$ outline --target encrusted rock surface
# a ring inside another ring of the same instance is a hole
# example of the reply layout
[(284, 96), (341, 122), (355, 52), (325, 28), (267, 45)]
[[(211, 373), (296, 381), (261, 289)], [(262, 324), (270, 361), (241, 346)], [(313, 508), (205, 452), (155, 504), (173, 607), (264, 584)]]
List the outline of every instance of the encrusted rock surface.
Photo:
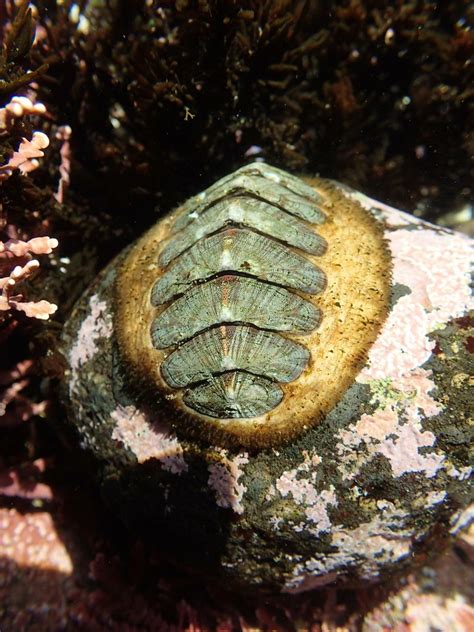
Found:
[(257, 597), (245, 605), (239, 595), (210, 594), (191, 586), (183, 590), (183, 584), (156, 560), (149, 561), (141, 547), (134, 546), (128, 560), (123, 561), (103, 542), (96, 507), (84, 493), (64, 500), (66, 505), (27, 512), (4, 508), (0, 510), (0, 546), (4, 554), (0, 560), (0, 625), (3, 632), (42, 632), (46, 630), (105, 631), (126, 629), (135, 632), (254, 632), (258, 630), (276, 630), (280, 632), (308, 632), (319, 629), (343, 632), (431, 632), (435, 629), (445, 632), (471, 632), (474, 624), (474, 531), (467, 532), (435, 561), (424, 565), (399, 583), (353, 591), (328, 589), (292, 597), (285, 595)]
[(422, 222), (349, 189), (343, 189), (382, 221), (394, 263), (391, 311), (362, 371), (326, 419), (284, 447), (255, 451), (222, 449), (177, 438), (164, 419), (132, 401), (126, 389), (127, 377), (118, 363), (113, 325), (114, 309), (113, 286), (118, 260), (112, 263), (83, 297), (66, 327), (63, 350), (70, 365), (65, 397), (81, 448), (93, 457), (103, 497), (133, 531), (152, 537), (171, 558), (210, 577), (225, 577), (229, 585), (297, 593), (330, 584), (359, 585), (380, 580), (407, 567), (423, 551), (438, 549), (466, 517), (465, 509), (470, 502), (469, 413), (468, 385), (473, 321), (468, 311), (472, 306), (469, 289), (470, 241), (463, 236)]

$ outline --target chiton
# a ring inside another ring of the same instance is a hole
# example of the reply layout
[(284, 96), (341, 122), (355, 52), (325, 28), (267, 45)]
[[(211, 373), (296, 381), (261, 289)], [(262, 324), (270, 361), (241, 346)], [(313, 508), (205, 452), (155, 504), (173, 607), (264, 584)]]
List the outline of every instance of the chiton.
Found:
[(211, 438), (215, 444), (257, 447), (276, 445), (304, 431), (331, 410), (354, 379), (389, 309), (390, 261), (379, 225), (359, 204), (350, 200), (328, 181), (315, 179), (304, 181), (268, 165), (254, 162), (223, 178), (160, 221), (133, 246), (121, 264), (117, 277), (115, 321), (119, 354), (133, 388), (181, 432), (195, 438)]

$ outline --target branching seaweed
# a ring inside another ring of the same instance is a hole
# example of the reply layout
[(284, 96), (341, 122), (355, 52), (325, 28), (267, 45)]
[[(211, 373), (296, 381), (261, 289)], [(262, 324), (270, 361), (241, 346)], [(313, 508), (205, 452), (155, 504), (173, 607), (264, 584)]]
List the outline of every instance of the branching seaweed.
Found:
[[(47, 70), (49, 64), (43, 63), (34, 71), (25, 71), (25, 66), (28, 61), (30, 50), (35, 38), (35, 26), (28, 0), (24, 0), (20, 5), (9, 29), (6, 33), (4, 23), (0, 34), (3, 42), (2, 49), (0, 53), (0, 96), (4, 98), (13, 94), (20, 88), (31, 83)], [(4, 21), (8, 16), (5, 0), (1, 4), (0, 16)]]

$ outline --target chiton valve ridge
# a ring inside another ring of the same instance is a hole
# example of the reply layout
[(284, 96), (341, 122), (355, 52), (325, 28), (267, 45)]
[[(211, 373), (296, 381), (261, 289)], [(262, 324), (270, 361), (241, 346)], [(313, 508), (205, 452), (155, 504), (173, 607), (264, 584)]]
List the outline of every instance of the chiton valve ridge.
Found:
[(389, 307), (390, 260), (379, 226), (369, 214), (330, 183), (320, 179), (303, 180), (263, 163), (253, 163), (236, 171), (189, 200), (157, 224), (134, 245), (122, 263), (116, 280), (118, 350), (137, 389), (162, 417), (172, 422), (177, 432), (205, 438), (217, 444), (256, 447), (275, 445), (295, 436), (323, 418), (331, 410), (353, 380), (379, 330)]

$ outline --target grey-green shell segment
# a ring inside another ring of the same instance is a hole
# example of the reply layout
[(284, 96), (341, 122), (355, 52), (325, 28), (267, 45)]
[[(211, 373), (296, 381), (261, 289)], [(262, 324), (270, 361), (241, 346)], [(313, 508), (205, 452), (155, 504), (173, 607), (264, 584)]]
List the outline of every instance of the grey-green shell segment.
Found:
[(214, 417), (218, 416), (222, 418), (250, 418), (258, 416), (276, 407), (282, 401), (283, 393), (278, 384), (260, 376), (251, 375), (240, 371), (236, 371), (213, 377), (198, 388), (190, 389), (185, 392), (184, 399), (185, 404), (201, 413)]
[(160, 257), (161, 265), (166, 266), (203, 237), (212, 234), (229, 226), (242, 226), (263, 233), (280, 241), (310, 254), (319, 255), (325, 253), (326, 245), (324, 239), (315, 233), (313, 227), (307, 223), (264, 201), (248, 196), (240, 195), (216, 202), (203, 213), (195, 217), (164, 249)]
[(284, 393), (278, 384), (296, 380), (308, 366), (310, 354), (307, 349), (286, 336), (308, 334), (319, 325), (322, 313), (305, 295), (315, 295), (326, 286), (326, 274), (308, 258), (306, 253), (322, 255), (328, 245), (316, 231), (317, 225), (324, 221), (320, 195), (299, 179), (267, 165), (255, 163), (235, 172), (184, 204), (171, 228), (171, 237), (159, 254), (158, 259), (162, 272), (152, 287), (151, 304), (158, 309), (150, 331), (153, 346), (168, 353), (160, 369), (164, 380), (171, 388), (184, 388), (183, 403), (197, 412), (216, 418), (253, 418), (272, 410), (282, 401)]
[[(311, 188), (303, 183), (301, 187), (294, 187), (299, 189), (299, 193), (293, 192), (275, 179), (270, 180), (264, 177), (262, 173), (257, 175), (236, 172), (232, 176), (225, 178), (214, 185), (207, 191), (207, 198), (211, 194), (214, 200), (218, 200), (232, 195), (245, 194), (251, 191), (254, 196), (279, 207), (284, 211), (311, 223), (321, 223), (324, 219), (324, 215), (316, 204), (320, 202), (318, 194), (313, 192)], [(192, 209), (190, 214), (184, 216), (175, 224), (178, 230), (183, 228), (193, 220), (193, 214), (200, 214), (206, 210), (206, 202), (201, 202), (193, 198), (187, 203), (186, 207)], [(287, 174), (286, 180), (287, 184), (293, 178)], [(275, 173), (273, 178), (280, 178)], [(308, 199), (314, 202), (308, 204)]]
[(324, 289), (326, 280), (324, 272), (292, 250), (265, 236), (249, 230), (229, 228), (199, 241), (171, 264), (168, 271), (156, 282), (152, 292), (152, 304), (156, 306), (165, 303), (185, 291), (197, 281), (205, 280), (215, 274), (231, 270), (251, 275), (273, 283), (312, 294), (316, 294)]
[(154, 346), (161, 349), (177, 344), (214, 325), (227, 322), (241, 322), (250, 323), (262, 329), (300, 333), (312, 331), (320, 323), (320, 311), (309, 302), (281, 287), (270, 285), (257, 280), (239, 276), (226, 275), (196, 286), (191, 289), (162, 312), (153, 322), (151, 333)]
[(234, 370), (241, 370), (266, 377), (277, 382), (289, 382), (297, 379), (309, 361), (309, 351), (303, 346), (272, 332), (246, 326), (234, 326), (224, 325), (206, 331), (196, 336), (171, 353), (162, 364), (162, 373), (167, 383), (175, 388), (181, 388), (190, 384), (211, 379), (214, 375)]

